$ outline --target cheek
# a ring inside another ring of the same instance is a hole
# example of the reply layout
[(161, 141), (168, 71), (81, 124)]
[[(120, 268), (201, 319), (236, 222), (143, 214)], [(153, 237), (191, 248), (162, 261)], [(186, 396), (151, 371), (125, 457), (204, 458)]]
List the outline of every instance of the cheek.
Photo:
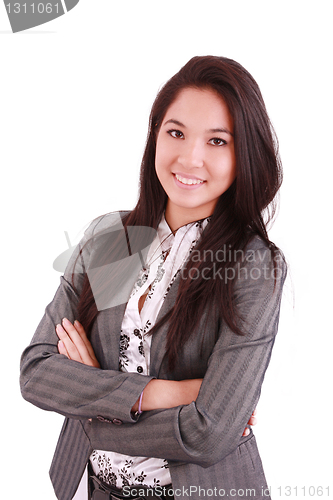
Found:
[(156, 155), (155, 160), (155, 169), (157, 176), (161, 182), (161, 176), (163, 179), (163, 166), (162, 161), (160, 156)]
[(230, 166), (229, 173), (229, 178), (231, 182), (229, 183), (231, 183), (235, 180), (236, 176), (236, 162), (234, 158)]
[(156, 152), (155, 159), (155, 168), (156, 174), (163, 188), (165, 189), (166, 181), (166, 169), (163, 156), (160, 153)]
[(222, 182), (233, 181), (236, 176), (236, 162), (234, 156), (231, 154), (225, 156), (222, 161), (218, 162), (212, 173), (216, 180)]
[(236, 175), (236, 162), (235, 155), (233, 150), (231, 150), (228, 155), (225, 159), (225, 177), (229, 179), (231, 182), (235, 179)]
[(158, 172), (159, 169), (162, 162), (163, 164), (163, 156), (160, 148), (158, 148), (156, 149), (155, 158), (155, 167)]
[(163, 175), (171, 161), (170, 154), (170, 149), (165, 146), (162, 142), (161, 142), (157, 144), (155, 158), (155, 168), (158, 175)]

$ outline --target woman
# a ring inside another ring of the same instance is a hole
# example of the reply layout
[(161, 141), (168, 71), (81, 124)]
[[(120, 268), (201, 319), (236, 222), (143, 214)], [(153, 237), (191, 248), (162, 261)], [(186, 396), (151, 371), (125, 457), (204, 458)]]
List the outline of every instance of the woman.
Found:
[(271, 126), (258, 86), (249, 73), (236, 62), (222, 57), (207, 56), (192, 58), (160, 91), (152, 107), (147, 143), (141, 169), (139, 201), (133, 211), (108, 214), (93, 221), (69, 263), (56, 295), (48, 307), (31, 343), (22, 355), (21, 388), (24, 398), (42, 408), (56, 411), (66, 416), (50, 472), (57, 497), (61, 500), (72, 499), (88, 462), (90, 496), (94, 499), (152, 497), (152, 490), (140, 486), (153, 487), (166, 498), (221, 496), (268, 498), (269, 494), (253, 433), (243, 432), (256, 406), (277, 330), (280, 303), (286, 268), (282, 254), (268, 238), (263, 213), (273, 216), (272, 204), (282, 181), (280, 162)]

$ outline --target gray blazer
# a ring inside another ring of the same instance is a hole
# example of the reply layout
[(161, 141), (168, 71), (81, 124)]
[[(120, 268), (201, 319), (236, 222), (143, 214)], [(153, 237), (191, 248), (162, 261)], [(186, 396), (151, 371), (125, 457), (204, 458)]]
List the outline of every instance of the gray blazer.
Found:
[[(172, 373), (167, 371), (165, 352), (167, 326), (160, 328), (152, 337), (150, 376), (120, 372), (118, 365), (120, 331), (126, 304), (108, 308), (99, 312), (91, 333), (91, 342), (102, 369), (93, 368), (58, 355), (55, 327), (65, 316), (71, 321), (76, 320), (78, 296), (71, 283), (73, 265), (79, 250), (87, 242), (76, 265), (75, 286), (80, 292), (84, 274), (94, 254), (93, 235), (115, 225), (115, 215), (109, 214), (97, 219), (91, 224), (69, 263), (53, 300), (48, 306), (31, 342), (23, 353), (21, 363), (21, 390), (24, 398), (42, 409), (56, 411), (66, 417), (55, 452), (50, 473), (56, 495), (59, 500), (70, 500), (74, 495), (93, 449), (110, 450), (130, 455), (165, 458), (169, 464), (175, 498), (201, 499), (204, 495), (216, 497), (235, 496), (237, 490), (253, 490), (246, 495), (257, 499), (269, 497), (262, 492), (267, 487), (261, 462), (252, 430), (249, 436), (242, 437), (245, 426), (258, 401), (265, 372), (269, 362), (278, 324), (281, 295), (287, 268), (283, 259), (278, 264), (278, 275), (275, 287), (269, 273), (270, 255), (260, 238), (255, 237), (248, 246), (251, 257), (244, 263), (245, 267), (236, 280), (235, 297), (244, 319), (245, 336), (235, 335), (225, 324), (221, 325), (217, 342), (212, 318), (202, 318), (202, 329), (185, 345), (182, 361)], [(148, 382), (154, 377), (170, 379), (204, 378), (197, 401), (170, 409), (144, 412), (136, 421), (130, 411)], [(158, 319), (173, 306), (177, 292), (179, 278), (173, 284), (162, 306)]]

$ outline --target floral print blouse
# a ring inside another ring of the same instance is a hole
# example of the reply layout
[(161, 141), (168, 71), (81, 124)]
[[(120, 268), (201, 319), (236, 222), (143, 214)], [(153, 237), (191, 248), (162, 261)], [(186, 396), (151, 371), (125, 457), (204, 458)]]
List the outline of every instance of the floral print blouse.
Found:
[[(127, 304), (121, 328), (119, 358), (119, 369), (124, 372), (135, 372), (149, 376), (151, 336), (146, 336), (154, 324), (164, 300), (173, 283), (210, 219), (208, 218), (182, 226), (173, 234), (163, 215), (157, 230), (157, 234), (149, 249), (145, 266), (140, 272)], [(133, 457), (113, 452), (101, 450), (94, 450), (90, 457), (90, 461), (95, 474), (104, 482), (120, 488), (130, 485), (144, 485), (150, 487), (163, 486), (171, 483), (167, 460), (143, 457)], [(140, 314), (138, 308), (139, 298), (147, 292)]]

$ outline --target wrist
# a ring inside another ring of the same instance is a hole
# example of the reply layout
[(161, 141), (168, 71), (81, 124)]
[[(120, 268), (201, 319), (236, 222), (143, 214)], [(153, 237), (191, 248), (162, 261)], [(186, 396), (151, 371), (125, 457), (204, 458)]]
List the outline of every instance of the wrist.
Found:
[(144, 390), (141, 393), (139, 400), (138, 407), (138, 411), (137, 409), (138, 414), (141, 414), (143, 412), (142, 407), (142, 402)]
[(142, 406), (143, 396), (144, 390), (143, 390), (140, 395), (140, 396), (136, 402), (133, 406), (131, 410), (132, 413), (134, 413), (134, 416), (137, 417), (143, 412)]

